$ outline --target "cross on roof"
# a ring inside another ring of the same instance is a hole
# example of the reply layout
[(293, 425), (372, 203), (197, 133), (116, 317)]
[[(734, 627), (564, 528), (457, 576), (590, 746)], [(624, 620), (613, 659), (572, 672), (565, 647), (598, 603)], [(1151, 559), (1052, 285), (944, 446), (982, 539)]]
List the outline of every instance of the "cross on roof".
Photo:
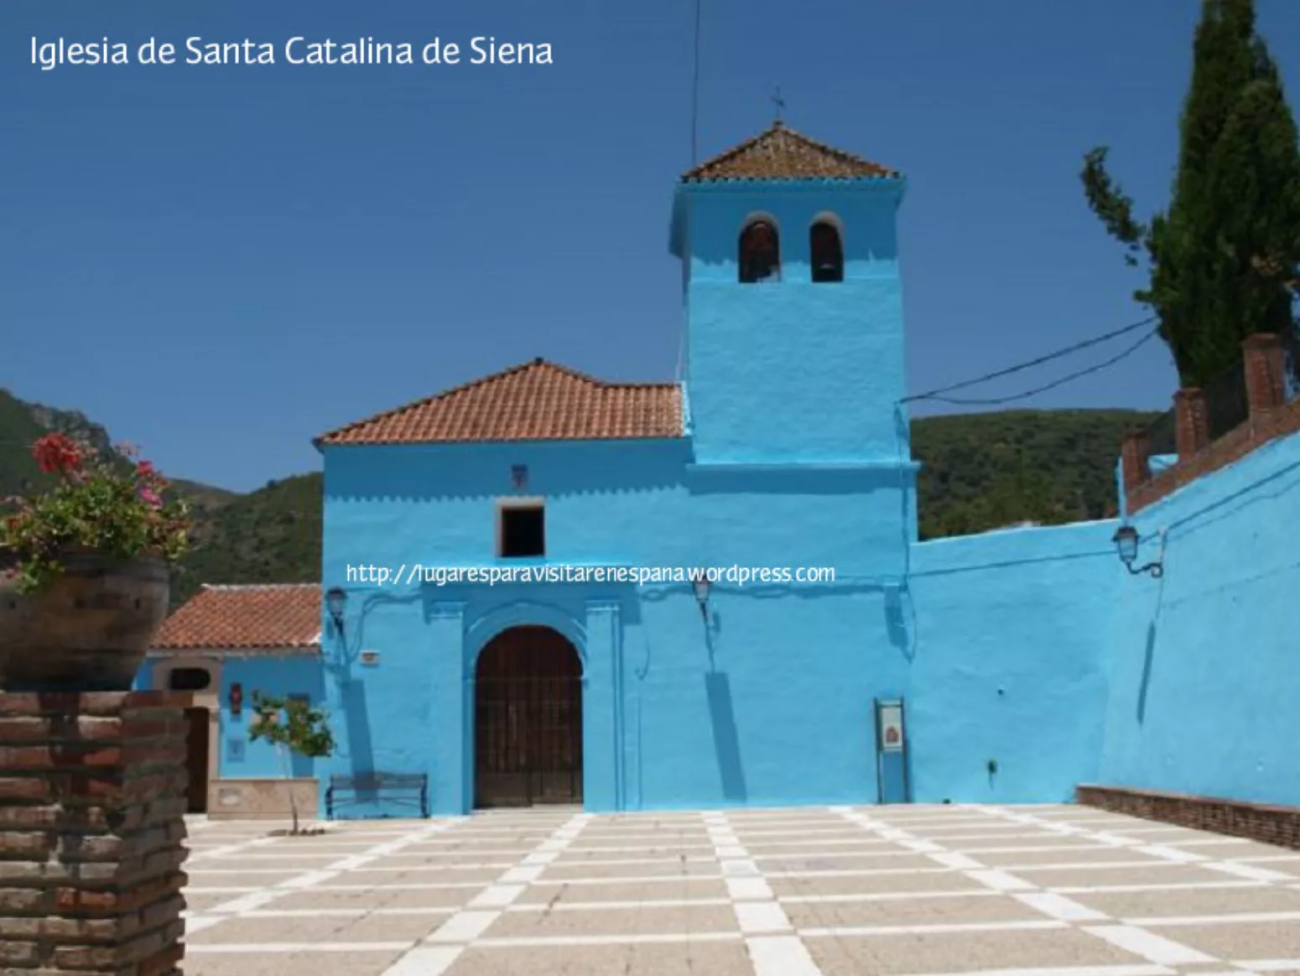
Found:
[(782, 114), (786, 106), (786, 104), (781, 94), (780, 88), (778, 85), (770, 99), (776, 107), (776, 113), (775, 120), (780, 123)]

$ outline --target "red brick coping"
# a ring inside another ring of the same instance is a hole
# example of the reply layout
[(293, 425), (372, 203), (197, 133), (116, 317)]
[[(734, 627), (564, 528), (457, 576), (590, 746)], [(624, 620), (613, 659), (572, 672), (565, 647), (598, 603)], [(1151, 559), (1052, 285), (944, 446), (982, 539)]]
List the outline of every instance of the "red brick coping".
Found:
[(1098, 785), (1081, 785), (1076, 788), (1076, 800), (1081, 804), (1141, 818), (1251, 839), (1276, 846), (1300, 849), (1300, 807), (1257, 804), (1228, 799), (1186, 795)]
[(178, 973), (182, 956), (184, 859), (187, 724), (184, 711), (191, 696), (157, 692), (79, 694), (0, 693), (0, 972), (9, 973), (151, 976)]
[(1188, 458), (1182, 459), (1162, 471), (1126, 488), (1127, 510), (1135, 513), (1201, 477), (1234, 463), (1268, 442), (1300, 431), (1300, 399), (1284, 405), (1258, 412), (1234, 429)]

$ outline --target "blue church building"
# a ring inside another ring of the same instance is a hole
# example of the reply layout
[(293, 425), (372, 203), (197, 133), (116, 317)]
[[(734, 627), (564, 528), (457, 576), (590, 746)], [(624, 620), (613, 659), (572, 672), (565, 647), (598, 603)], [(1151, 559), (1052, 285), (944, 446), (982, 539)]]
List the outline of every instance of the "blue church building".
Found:
[[(914, 532), (914, 467), (898, 402), (904, 394), (903, 325), (895, 224), (904, 181), (881, 166), (813, 141), (780, 125), (685, 174), (674, 195), (670, 247), (681, 261), (686, 325), (683, 375), (678, 383), (613, 385), (540, 359), (329, 433), (319, 440), (325, 467), (324, 582), (347, 594), (337, 638), (345, 645), (336, 711), (370, 717), (362, 739), (347, 742), (364, 766), (429, 771), (435, 809), (453, 813), (500, 801), (579, 800), (594, 810), (717, 804), (861, 800), (877, 791), (873, 699), (897, 695), (905, 683), (905, 662), (891, 643), (887, 593), (897, 586)], [(410, 578), (416, 567), (508, 567), (496, 580)], [(521, 573), (522, 568), (566, 567), (567, 580)], [(403, 578), (363, 583), (362, 566)], [(369, 667), (357, 656), (372, 649), (378, 660)]]
[[(610, 383), (539, 358), (320, 436), (324, 468), (324, 559), (320, 587), (213, 588), (170, 620), (141, 682), (177, 672), (179, 654), (212, 679), (209, 808), (222, 784), (276, 775), (269, 755), (240, 740), (244, 711), (230, 705), (235, 687), (299, 693), (327, 709), (337, 751), (293, 771), (310, 796), (323, 798), (330, 776), (379, 771), (427, 776), (432, 813), (453, 815), (502, 804), (579, 803), (594, 811), (881, 802), (1065, 801), (1081, 781), (1147, 779), (1137, 736), (1176, 735), (1187, 688), (1143, 700), (1139, 719), (1129, 703), (1152, 632), (1143, 624), (1156, 582), (1126, 573), (1112, 545), (1113, 521), (917, 543), (916, 476), (905, 409), (904, 322), (896, 223), (906, 184), (899, 173), (777, 125), (684, 174), (673, 195), (669, 248), (682, 263), (683, 363), (677, 382)], [(224, 600), (242, 600), (237, 616), (262, 636), (184, 637)], [(1214, 758), (1169, 782), (1188, 789), (1224, 779)], [(295, 634), (277, 637), (276, 599), (294, 604)], [(350, 809), (357, 816), (389, 812), (377, 796)], [(1268, 794), (1264, 780), (1235, 786), (1238, 795)]]

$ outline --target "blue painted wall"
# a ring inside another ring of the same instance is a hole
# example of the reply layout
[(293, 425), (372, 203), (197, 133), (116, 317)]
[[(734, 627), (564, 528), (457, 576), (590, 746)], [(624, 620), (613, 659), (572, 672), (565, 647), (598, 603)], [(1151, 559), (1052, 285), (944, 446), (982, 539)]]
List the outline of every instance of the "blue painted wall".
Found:
[[(1300, 804), (1300, 772), (1295, 755), (1300, 736), (1300, 668), (1296, 651), (1300, 619), (1295, 610), (1300, 574), (1300, 436), (1272, 443), (1139, 512), (1134, 522), (1143, 537), (1153, 539), (1167, 529), (1164, 577), (1125, 577), (1108, 637), (1110, 695), (1099, 781), (1159, 790), (1279, 803)], [(1140, 563), (1157, 556), (1158, 546), (1144, 544)]]
[(909, 710), (915, 799), (924, 802), (1059, 802), (1069, 800), (1077, 783), (1095, 780), (1102, 738), (1100, 716), (1106, 708), (1105, 631), (1113, 609), (1120, 566), (1111, 540), (1115, 522), (1095, 522), (1062, 527), (1018, 529), (924, 543), (914, 547), (907, 619), (914, 628)]
[(154, 663), (153, 659), (146, 658), (142, 663), (137, 673), (132, 686), (133, 690), (153, 690), (153, 683)]
[[(302, 695), (316, 706), (324, 701), (324, 677), (320, 659), (315, 656), (260, 656), (254, 657), (226, 657), (222, 665), (220, 700), (221, 706), (220, 726), (222, 741), (220, 745), (219, 776), (226, 778), (259, 778), (284, 776), (284, 769), (274, 747), (264, 741), (250, 742), (247, 729), (255, 714), (253, 708), (253, 691), (276, 697)], [(295, 778), (315, 776), (317, 760), (292, 754), (290, 771)], [(229, 698), (230, 687), (237, 682), (242, 685), (243, 704), (239, 717), (231, 712)]]

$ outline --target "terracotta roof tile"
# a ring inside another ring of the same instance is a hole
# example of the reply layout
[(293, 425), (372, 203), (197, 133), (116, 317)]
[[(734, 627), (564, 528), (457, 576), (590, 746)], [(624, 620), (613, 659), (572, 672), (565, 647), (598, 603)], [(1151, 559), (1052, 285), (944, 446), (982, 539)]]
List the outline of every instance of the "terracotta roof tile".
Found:
[(785, 126), (779, 120), (769, 130), (697, 166), (681, 176), (683, 182), (780, 179), (853, 179), (898, 177), (899, 173), (881, 165), (821, 143)]
[(681, 393), (675, 384), (610, 384), (540, 358), (336, 430), (316, 438), (317, 445), (491, 441), (674, 438), (683, 436)]
[(269, 584), (265, 585), (207, 586), (175, 611), (162, 625), (151, 646), (155, 650), (225, 649), (236, 650), (277, 650), (299, 648), (319, 648), (322, 616), (321, 588), (319, 584)]

